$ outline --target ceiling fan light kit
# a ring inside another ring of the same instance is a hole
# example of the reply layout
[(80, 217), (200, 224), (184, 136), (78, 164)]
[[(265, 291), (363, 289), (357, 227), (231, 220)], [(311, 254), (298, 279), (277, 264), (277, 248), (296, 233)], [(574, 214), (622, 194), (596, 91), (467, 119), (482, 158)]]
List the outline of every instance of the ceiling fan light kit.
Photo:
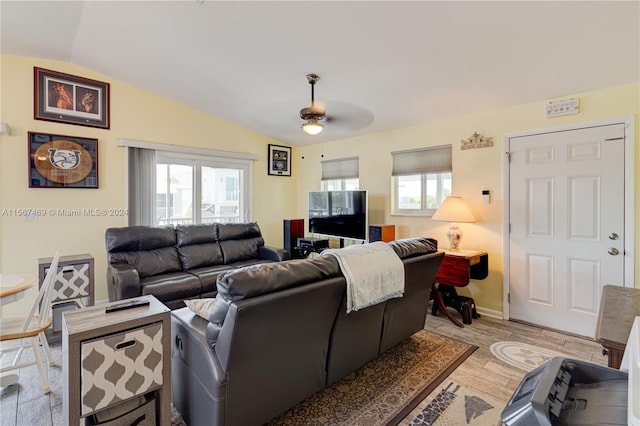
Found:
[(322, 132), (324, 128), (323, 124), (314, 119), (310, 119), (305, 123), (302, 126), (303, 131), (308, 134), (311, 135), (316, 135)]
[(308, 74), (307, 77), (308, 81), (311, 86), (311, 106), (300, 110), (300, 118), (307, 121), (301, 126), (304, 132), (310, 135), (316, 135), (322, 132), (324, 128), (322, 121), (324, 121), (326, 117), (326, 113), (323, 107), (315, 105), (314, 90), (315, 84), (321, 78), (315, 74)]

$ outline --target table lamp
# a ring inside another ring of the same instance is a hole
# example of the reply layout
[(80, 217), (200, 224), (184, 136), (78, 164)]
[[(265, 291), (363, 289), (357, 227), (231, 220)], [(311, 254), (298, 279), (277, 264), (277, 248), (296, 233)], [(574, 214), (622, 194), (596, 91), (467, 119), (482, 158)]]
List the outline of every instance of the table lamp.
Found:
[(454, 196), (450, 196), (445, 199), (432, 217), (432, 220), (435, 220), (451, 222), (447, 234), (450, 244), (450, 250), (459, 250), (461, 239), (463, 234), (458, 225), (461, 222), (475, 222), (475, 219), (468, 208), (462, 197)]

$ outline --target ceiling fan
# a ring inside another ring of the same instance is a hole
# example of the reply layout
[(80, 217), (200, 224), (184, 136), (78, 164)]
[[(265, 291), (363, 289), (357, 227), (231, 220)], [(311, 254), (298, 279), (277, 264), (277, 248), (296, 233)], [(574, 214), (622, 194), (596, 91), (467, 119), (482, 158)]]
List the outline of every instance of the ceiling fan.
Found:
[(323, 121), (327, 120), (326, 113), (324, 108), (315, 104), (314, 93), (314, 89), (316, 82), (321, 78), (317, 75), (312, 73), (306, 76), (311, 87), (311, 105), (300, 110), (300, 119), (307, 121), (302, 124), (302, 130), (309, 135), (317, 135), (323, 131), (324, 127)]

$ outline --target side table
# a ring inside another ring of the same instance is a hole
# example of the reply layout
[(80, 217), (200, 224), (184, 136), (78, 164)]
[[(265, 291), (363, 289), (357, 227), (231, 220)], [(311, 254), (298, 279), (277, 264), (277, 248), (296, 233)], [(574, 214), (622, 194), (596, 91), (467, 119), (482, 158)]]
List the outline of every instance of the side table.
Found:
[[(81, 306), (94, 306), (94, 257), (90, 254), (80, 254), (60, 257), (51, 300), (53, 321), (50, 329), (46, 332), (49, 343), (61, 341), (62, 319), (62, 312), (75, 309)], [(39, 284), (41, 286), (48, 271), (53, 258), (38, 258)]]
[(82, 419), (95, 414), (100, 415), (110, 410), (114, 412), (121, 411), (123, 407), (143, 398), (146, 402), (138, 407), (134, 405), (132, 425), (142, 418), (146, 418), (146, 424), (169, 425), (171, 420), (170, 407), (171, 391), (170, 326), (170, 309), (152, 296), (144, 296), (130, 300), (147, 300), (148, 305), (107, 313), (105, 307), (122, 304), (121, 301), (69, 311), (63, 314), (63, 423), (69, 425), (78, 425)]
[(596, 341), (604, 347), (603, 351), (603, 355), (608, 355), (608, 366), (614, 368), (619, 369), (623, 356), (632, 326), (636, 316), (640, 316), (640, 289), (631, 288), (627, 288), (611, 285), (604, 285), (603, 290), (598, 317), (595, 336)]
[(437, 289), (434, 285), (432, 315), (436, 315), (440, 309), (453, 323), (460, 327), (465, 326), (450, 314), (446, 306), (452, 307), (460, 312), (465, 324), (471, 324), (471, 318), (479, 318), (472, 298), (458, 295), (454, 287), (468, 286), (470, 279), (482, 280), (488, 276), (488, 254), (482, 251), (472, 250), (446, 250), (445, 255), (436, 276), (435, 281)]
[[(92, 255), (88, 254), (80, 254), (60, 257), (56, 279), (53, 289), (52, 303), (66, 302), (72, 300), (85, 299), (84, 306), (92, 306), (94, 303), (94, 259)], [(41, 286), (53, 258), (38, 258), (39, 280)]]

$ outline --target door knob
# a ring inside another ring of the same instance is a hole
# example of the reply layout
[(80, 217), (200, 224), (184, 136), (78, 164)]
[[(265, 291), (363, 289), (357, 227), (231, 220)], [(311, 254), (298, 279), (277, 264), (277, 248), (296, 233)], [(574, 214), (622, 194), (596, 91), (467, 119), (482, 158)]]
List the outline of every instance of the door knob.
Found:
[(614, 256), (619, 254), (619, 250), (615, 248), (611, 248), (608, 250), (608, 254), (612, 255), (613, 256)]
[(607, 237), (611, 240), (617, 240), (619, 237), (617, 233), (611, 233), (609, 237)]

